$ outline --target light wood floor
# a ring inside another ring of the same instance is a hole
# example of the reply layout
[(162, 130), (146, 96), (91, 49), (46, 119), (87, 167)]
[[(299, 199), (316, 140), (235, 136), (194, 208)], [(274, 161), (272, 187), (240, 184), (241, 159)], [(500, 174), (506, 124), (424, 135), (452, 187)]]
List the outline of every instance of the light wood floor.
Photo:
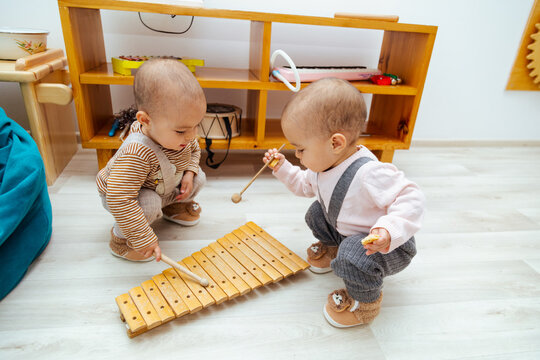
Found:
[[(428, 200), (428, 210), (423, 229), (417, 234), (418, 254), (409, 268), (385, 281), (383, 306), (380, 315), (371, 325), (343, 330), (333, 328), (323, 319), (322, 308), (328, 293), (343, 285), (334, 274), (316, 275), (308, 271), (233, 300), (172, 321), (134, 339), (129, 339), (120, 320), (114, 298), (164, 270), (162, 263), (133, 264), (113, 257), (107, 251), (112, 218), (101, 206), (94, 182), (97, 166), (95, 152), (81, 149), (50, 191), (54, 215), (54, 230), (50, 244), (16, 289), (0, 303), (0, 359), (305, 359), (540, 359), (540, 147), (494, 147), (462, 148), (418, 147), (397, 153), (393, 162), (422, 187)], [(154, 225), (164, 252), (176, 260), (187, 256), (248, 221), (253, 221), (303, 257), (312, 239), (304, 221), (304, 213), (313, 200), (293, 197), (268, 171), (247, 190), (241, 203), (234, 205), (230, 200), (231, 193), (240, 191), (261, 165), (259, 153), (232, 155), (218, 171), (207, 170), (208, 183), (198, 199), (203, 209), (202, 220), (197, 227), (185, 228), (160, 220)]]

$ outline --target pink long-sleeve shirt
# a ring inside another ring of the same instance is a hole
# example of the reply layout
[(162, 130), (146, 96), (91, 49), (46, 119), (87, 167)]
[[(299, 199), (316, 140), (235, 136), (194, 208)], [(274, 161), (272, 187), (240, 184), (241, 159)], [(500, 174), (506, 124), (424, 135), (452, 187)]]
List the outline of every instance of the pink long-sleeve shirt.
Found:
[(368, 233), (374, 228), (385, 228), (391, 236), (391, 243), (387, 254), (403, 244), (413, 236), (420, 228), (424, 213), (425, 199), (423, 194), (415, 183), (407, 179), (393, 164), (380, 162), (367, 148), (360, 146), (354, 154), (332, 169), (318, 173), (309, 170), (304, 170), (285, 161), (279, 169), (272, 173), (292, 191), (296, 196), (312, 197), (316, 196), (320, 201), (319, 194), (326, 206), (330, 203), (332, 193), (343, 172), (357, 159), (363, 157), (368, 157), (374, 160), (366, 163), (358, 170), (343, 201), (342, 207), (337, 219), (337, 231), (344, 236), (350, 236), (361, 232)]

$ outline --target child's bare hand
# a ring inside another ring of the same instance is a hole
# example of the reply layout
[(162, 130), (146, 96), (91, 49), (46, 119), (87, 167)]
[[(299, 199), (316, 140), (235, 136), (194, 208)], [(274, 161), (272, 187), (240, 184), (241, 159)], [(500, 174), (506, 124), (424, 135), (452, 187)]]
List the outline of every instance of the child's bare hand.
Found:
[(370, 234), (378, 235), (380, 238), (369, 244), (364, 245), (364, 248), (367, 250), (366, 255), (370, 255), (382, 251), (388, 251), (390, 245), (391, 239), (390, 235), (386, 229), (382, 228), (375, 228), (371, 230)]
[(263, 162), (266, 164), (272, 157), (275, 154), (274, 158), (278, 160), (276, 164), (274, 165), (269, 164), (269, 167), (273, 169), (274, 171), (278, 171), (281, 166), (284, 162), (285, 161), (285, 157), (283, 154), (279, 153), (277, 149), (275, 147), (274, 149), (270, 149), (266, 152), (264, 157), (263, 158)]
[(145, 248), (140, 250), (139, 252), (144, 255), (145, 258), (147, 258), (153, 255), (154, 255), (158, 263), (161, 259), (161, 250), (157, 241), (155, 243)]
[(190, 171), (186, 171), (183, 176), (181, 181), (180, 188), (180, 193), (176, 198), (178, 201), (186, 199), (189, 195), (193, 189), (193, 180), (195, 175), (194, 172)]

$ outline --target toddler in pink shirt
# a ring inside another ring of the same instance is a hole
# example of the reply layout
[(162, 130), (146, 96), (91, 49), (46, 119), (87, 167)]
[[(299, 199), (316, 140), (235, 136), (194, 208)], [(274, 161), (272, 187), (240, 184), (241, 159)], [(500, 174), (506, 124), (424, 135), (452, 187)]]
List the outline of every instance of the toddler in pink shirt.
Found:
[[(281, 124), (285, 137), (296, 149), (295, 155), (307, 169), (303, 170), (287, 161), (283, 154), (276, 154), (278, 161), (273, 167), (273, 174), (297, 196), (318, 197), (306, 213), (306, 221), (318, 241), (306, 249), (312, 272), (321, 273), (332, 271), (344, 280), (345, 288), (333, 291), (323, 309), (324, 314), (329, 323), (337, 327), (349, 327), (371, 322), (379, 313), (381, 304), (383, 279), (404, 269), (416, 254), (414, 234), (420, 229), (424, 211), (424, 196), (415, 183), (410, 181), (392, 164), (380, 162), (366, 147), (356, 145), (366, 120), (366, 106), (361, 94), (348, 81), (332, 78), (326, 78), (313, 83), (294, 96), (284, 109)], [(378, 235), (378, 239), (370, 244), (362, 245), (362, 239), (369, 234)], [(262, 161), (267, 162), (277, 149), (269, 149)]]

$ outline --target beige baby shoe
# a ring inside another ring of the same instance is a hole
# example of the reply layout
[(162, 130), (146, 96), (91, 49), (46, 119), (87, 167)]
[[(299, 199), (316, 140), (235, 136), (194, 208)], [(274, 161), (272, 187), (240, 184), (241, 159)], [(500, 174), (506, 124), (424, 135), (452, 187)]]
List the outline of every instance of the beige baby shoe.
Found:
[(346, 289), (339, 289), (329, 294), (327, 303), (323, 309), (324, 315), (327, 321), (334, 327), (343, 328), (356, 326), (369, 323), (374, 320), (379, 313), (382, 300), (382, 293), (376, 301), (368, 303), (359, 302), (350, 297)]
[(171, 204), (162, 209), (163, 213), (163, 218), (169, 221), (185, 226), (192, 226), (198, 224), (200, 219), (201, 208), (199, 204), (193, 201), (188, 202), (180, 202)]
[(312, 266), (308, 269), (315, 273), (321, 274), (330, 272), (332, 270), (330, 266), (330, 262), (337, 256), (338, 246), (328, 246), (319, 241), (319, 242), (312, 244), (307, 250), (307, 262)]
[(155, 256), (151, 256), (146, 258), (140, 253), (135, 250), (130, 248), (127, 244), (127, 240), (123, 238), (117, 237), (114, 233), (112, 228), (111, 231), (111, 239), (109, 245), (111, 252), (111, 254), (117, 257), (136, 262), (146, 262), (154, 260)]

